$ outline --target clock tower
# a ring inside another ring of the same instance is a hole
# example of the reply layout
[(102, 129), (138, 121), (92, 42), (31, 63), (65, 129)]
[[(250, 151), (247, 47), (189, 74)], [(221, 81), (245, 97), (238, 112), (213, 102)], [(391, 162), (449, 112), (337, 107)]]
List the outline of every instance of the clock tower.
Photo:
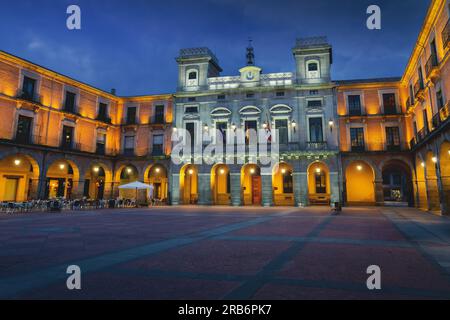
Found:
[(254, 50), (252, 46), (251, 40), (249, 40), (249, 45), (246, 50), (246, 54), (247, 66), (243, 68), (242, 67), (239, 71), (241, 75), (241, 82), (245, 82), (250, 83), (259, 81), (262, 69), (258, 67), (255, 66), (255, 61)]

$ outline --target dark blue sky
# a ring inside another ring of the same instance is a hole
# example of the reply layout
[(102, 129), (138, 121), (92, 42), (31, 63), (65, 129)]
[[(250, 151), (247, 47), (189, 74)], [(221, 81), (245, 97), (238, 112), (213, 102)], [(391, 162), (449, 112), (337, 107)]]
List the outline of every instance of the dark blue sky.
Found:
[[(320, 35), (326, 35), (333, 46), (334, 53), (333, 80), (396, 76), (402, 74), (424, 19), (430, 0), (214, 0), (165, 0), (161, 1), (143, 0), (81, 0), (1, 0), (0, 23), (1, 49), (79, 80), (108, 91), (114, 87), (119, 95), (135, 95), (172, 92), (176, 89), (177, 73), (176, 57), (180, 48), (187, 47), (207, 46), (215, 52), (224, 71), (221, 75), (238, 75), (238, 69), (245, 64), (245, 49), (249, 35), (253, 38), (257, 65), (263, 68), (263, 73), (294, 71), (294, 62), (291, 51), (297, 37)], [(69, 31), (66, 27), (66, 7), (71, 4), (80, 5), (82, 12), (82, 31)], [(382, 31), (371, 31), (366, 28), (366, 8), (371, 4), (380, 5), (382, 12)]]

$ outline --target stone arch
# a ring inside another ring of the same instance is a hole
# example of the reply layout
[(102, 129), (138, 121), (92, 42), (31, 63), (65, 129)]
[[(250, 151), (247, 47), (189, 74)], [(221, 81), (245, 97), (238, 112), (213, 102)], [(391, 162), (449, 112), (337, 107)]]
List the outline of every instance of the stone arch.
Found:
[(38, 198), (38, 188), (41, 169), (37, 161), (30, 155), (23, 153), (12, 153), (12, 152), (3, 155), (0, 159), (0, 201), (24, 201)]
[(191, 204), (198, 204), (198, 166), (191, 164), (185, 164), (180, 170), (180, 199), (181, 203), (186, 205)]
[(245, 164), (241, 169), (241, 179), (242, 197), (244, 206), (249, 206), (254, 205), (258, 206), (262, 204), (262, 186), (261, 169), (258, 165), (254, 164)]
[(441, 208), (440, 203), (440, 199), (438, 186), (437, 169), (437, 163), (438, 159), (436, 154), (429, 150), (426, 155), (425, 162), (425, 173), (427, 188), (428, 206), (429, 210), (434, 211), (440, 211)]
[(450, 213), (450, 142), (446, 140), (441, 144), (439, 152), (439, 157), (440, 171), (443, 193), (445, 204), (444, 208), (446, 212), (444, 214)]
[(211, 172), (211, 182), (210, 180), (211, 185), (212, 199), (213, 204), (218, 205), (230, 205), (231, 201), (231, 189), (230, 170), (227, 165), (222, 163), (218, 163), (212, 167)]
[(382, 162), (381, 168), (382, 172), (383, 199), (385, 205), (397, 205), (404, 204), (410, 206), (414, 206), (412, 180), (412, 171), (410, 165), (401, 159), (393, 158), (395, 159), (388, 159)]
[(294, 172), (293, 166), (285, 162), (280, 162), (273, 167), (272, 176), (273, 197), (273, 201), (275, 206), (294, 206), (295, 199), (294, 198), (294, 180), (293, 176)]
[(64, 198), (69, 199), (76, 198), (80, 198), (82, 195), (79, 189), (80, 173), (79, 166), (72, 160), (65, 158), (55, 158), (46, 169), (45, 174), (45, 179), (46, 183), (44, 188), (45, 198)]
[(314, 161), (308, 166), (307, 171), (308, 198), (310, 204), (329, 205), (331, 200), (330, 170), (328, 165), (322, 161)]
[(416, 197), (418, 204), (417, 202), (416, 206), (424, 210), (428, 210), (428, 205), (427, 186), (425, 170), (426, 163), (423, 159), (422, 155), (418, 153), (416, 156), (415, 163), (416, 185), (416, 191), (417, 195)]
[(345, 184), (347, 199), (347, 204), (352, 205), (375, 205), (376, 201), (375, 196), (375, 188), (374, 186), (376, 177), (374, 167), (370, 165), (368, 161), (362, 160), (354, 160), (347, 165), (345, 171)]
[(153, 185), (154, 189), (153, 190), (153, 195), (148, 195), (152, 198), (164, 203), (167, 203), (168, 199), (168, 182), (169, 176), (167, 168), (163, 164), (159, 163), (155, 163), (148, 166), (145, 171), (144, 176), (144, 181), (145, 183)]

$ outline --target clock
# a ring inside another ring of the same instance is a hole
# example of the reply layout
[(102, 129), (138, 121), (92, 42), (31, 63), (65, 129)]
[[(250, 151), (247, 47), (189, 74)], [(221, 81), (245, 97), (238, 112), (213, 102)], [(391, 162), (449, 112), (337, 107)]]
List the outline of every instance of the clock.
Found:
[(246, 74), (246, 79), (248, 80), (252, 80), (256, 77), (255, 76), (253, 72), (254, 71), (248, 71)]

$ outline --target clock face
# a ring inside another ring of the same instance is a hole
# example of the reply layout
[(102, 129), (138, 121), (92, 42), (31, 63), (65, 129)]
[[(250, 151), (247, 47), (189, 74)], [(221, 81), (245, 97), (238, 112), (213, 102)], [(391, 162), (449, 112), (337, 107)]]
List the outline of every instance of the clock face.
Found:
[(250, 72), (247, 72), (246, 76), (247, 80), (253, 80), (254, 78), (254, 73), (252, 71), (248, 71)]

